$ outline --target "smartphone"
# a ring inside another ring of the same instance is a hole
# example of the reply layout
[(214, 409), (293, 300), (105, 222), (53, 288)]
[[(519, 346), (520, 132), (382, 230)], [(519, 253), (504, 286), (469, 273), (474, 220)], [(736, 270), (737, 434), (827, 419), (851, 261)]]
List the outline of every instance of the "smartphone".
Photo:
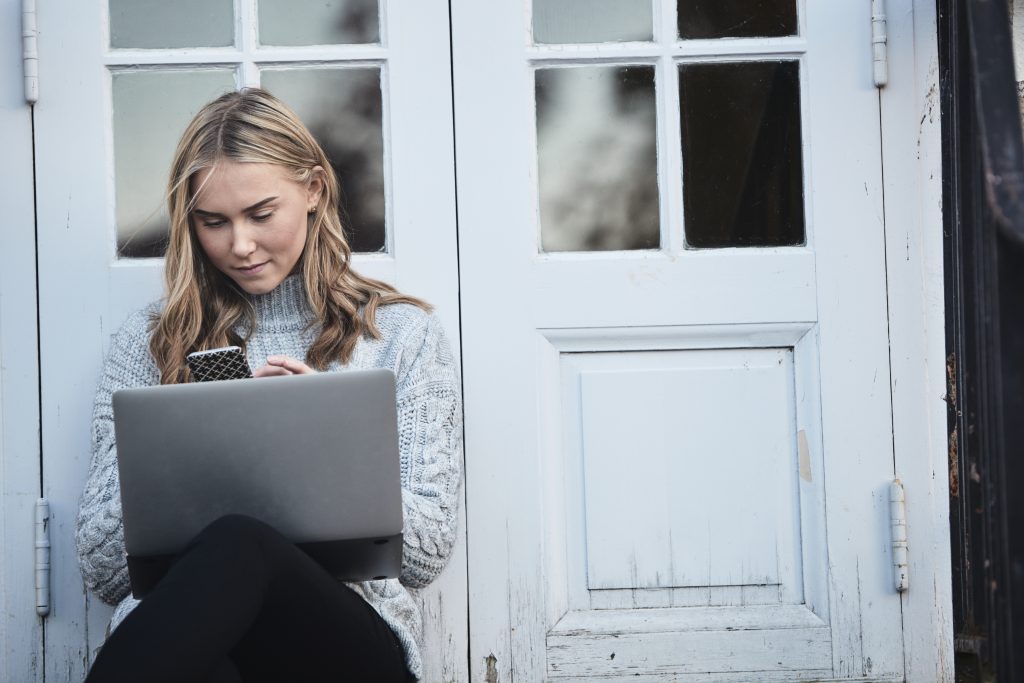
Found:
[(187, 355), (186, 359), (193, 376), (193, 380), (198, 382), (251, 378), (253, 375), (244, 354), (239, 346), (228, 346), (209, 350), (193, 352)]

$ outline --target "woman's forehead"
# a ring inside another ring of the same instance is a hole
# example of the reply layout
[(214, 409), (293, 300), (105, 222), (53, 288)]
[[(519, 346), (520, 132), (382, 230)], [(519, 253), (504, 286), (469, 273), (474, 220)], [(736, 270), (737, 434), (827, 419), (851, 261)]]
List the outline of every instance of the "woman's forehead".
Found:
[(258, 195), (261, 200), (269, 192), (274, 195), (290, 194), (301, 189), (298, 183), (292, 180), (286, 168), (276, 164), (222, 160), (211, 166), (196, 172), (191, 179), (191, 189), (195, 196), (197, 208), (205, 208), (199, 205), (211, 202), (241, 200)]

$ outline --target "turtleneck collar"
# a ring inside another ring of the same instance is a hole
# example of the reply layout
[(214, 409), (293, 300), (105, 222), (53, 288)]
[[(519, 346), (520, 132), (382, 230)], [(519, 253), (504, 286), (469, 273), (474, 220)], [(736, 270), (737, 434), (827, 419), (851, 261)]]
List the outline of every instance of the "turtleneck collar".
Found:
[(257, 325), (262, 328), (280, 330), (305, 328), (315, 316), (309, 306), (301, 273), (287, 276), (272, 292), (260, 295), (249, 295), (256, 314)]

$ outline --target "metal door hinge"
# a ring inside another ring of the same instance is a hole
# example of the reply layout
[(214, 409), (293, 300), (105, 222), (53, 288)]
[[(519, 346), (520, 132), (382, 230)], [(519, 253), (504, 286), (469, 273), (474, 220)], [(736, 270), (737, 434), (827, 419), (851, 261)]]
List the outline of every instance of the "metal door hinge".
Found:
[(888, 82), (887, 28), (887, 21), (885, 9), (885, 0), (872, 0), (872, 42), (873, 64), (874, 84), (879, 88), (886, 86)]
[(29, 104), (35, 104), (38, 100), (38, 56), (37, 43), (36, 0), (22, 0), (22, 11), (23, 63), (25, 98)]
[(47, 616), (50, 611), (50, 552), (49, 529), (49, 504), (46, 498), (41, 498), (36, 501), (35, 528), (35, 577), (36, 599), (36, 611), (39, 616)]
[(904, 488), (900, 480), (896, 479), (890, 484), (890, 510), (892, 557), (896, 591), (901, 592), (907, 591), (909, 586), (908, 567), (908, 545), (907, 540), (905, 495)]

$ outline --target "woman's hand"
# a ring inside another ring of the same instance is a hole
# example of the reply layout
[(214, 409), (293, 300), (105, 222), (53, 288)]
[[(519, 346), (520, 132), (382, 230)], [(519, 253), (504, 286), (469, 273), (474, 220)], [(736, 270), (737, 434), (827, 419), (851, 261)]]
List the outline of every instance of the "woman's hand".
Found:
[(301, 361), (295, 359), (284, 355), (272, 355), (267, 358), (267, 364), (253, 372), (253, 377), (258, 378), (263, 377), (293, 375), (310, 374), (316, 374), (315, 370), (311, 368)]

